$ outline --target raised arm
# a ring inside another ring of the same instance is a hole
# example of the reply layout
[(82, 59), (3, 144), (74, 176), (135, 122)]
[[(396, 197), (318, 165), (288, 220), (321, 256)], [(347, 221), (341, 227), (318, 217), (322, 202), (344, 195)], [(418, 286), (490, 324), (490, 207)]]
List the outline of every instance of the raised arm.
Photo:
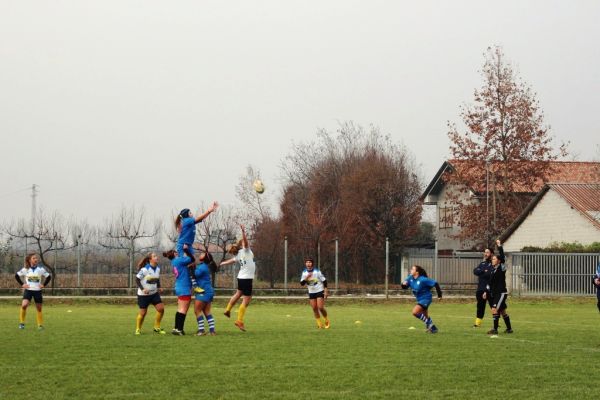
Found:
[(215, 201), (214, 201), (211, 206), (207, 209), (207, 211), (200, 215), (195, 218), (195, 223), (198, 223), (202, 221), (218, 208), (218, 203)]
[(240, 225), (242, 233), (242, 243), (244, 248), (247, 249), (249, 248), (249, 245), (245, 229), (245, 227), (242, 223), (242, 225)]
[(497, 238), (496, 243), (499, 253), (498, 257), (501, 263), (505, 263), (505, 256), (502, 245), (501, 241), (498, 239)]

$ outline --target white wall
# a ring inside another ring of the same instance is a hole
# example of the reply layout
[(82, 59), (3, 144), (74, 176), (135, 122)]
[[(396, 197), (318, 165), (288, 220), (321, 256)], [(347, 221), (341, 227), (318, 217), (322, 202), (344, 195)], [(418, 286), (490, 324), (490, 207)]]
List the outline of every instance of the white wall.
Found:
[(553, 242), (578, 242), (582, 244), (589, 244), (596, 241), (600, 241), (600, 229), (596, 228), (590, 220), (585, 217), (578, 211), (574, 209), (556, 192), (550, 189), (512, 235), (508, 238), (504, 244), (505, 251), (510, 252), (520, 251), (525, 246), (547, 247)]

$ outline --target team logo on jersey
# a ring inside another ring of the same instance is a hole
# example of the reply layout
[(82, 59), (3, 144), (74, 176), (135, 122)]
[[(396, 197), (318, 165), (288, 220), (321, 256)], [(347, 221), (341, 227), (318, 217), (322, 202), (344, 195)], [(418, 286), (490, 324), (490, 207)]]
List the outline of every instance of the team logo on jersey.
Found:
[(27, 280), (30, 282), (40, 282), (40, 277), (36, 275), (29, 275), (28, 277), (27, 275)]
[(150, 278), (146, 278), (146, 283), (149, 284), (157, 284), (157, 283), (159, 280), (159, 278), (153, 277), (148, 277)]

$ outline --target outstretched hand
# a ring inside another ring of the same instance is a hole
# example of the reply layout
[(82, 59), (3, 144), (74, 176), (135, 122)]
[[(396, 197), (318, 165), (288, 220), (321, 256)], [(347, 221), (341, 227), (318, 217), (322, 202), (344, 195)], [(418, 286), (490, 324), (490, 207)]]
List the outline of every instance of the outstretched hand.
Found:
[(209, 212), (211, 212), (215, 211), (218, 207), (219, 205), (217, 201), (214, 201), (208, 209)]

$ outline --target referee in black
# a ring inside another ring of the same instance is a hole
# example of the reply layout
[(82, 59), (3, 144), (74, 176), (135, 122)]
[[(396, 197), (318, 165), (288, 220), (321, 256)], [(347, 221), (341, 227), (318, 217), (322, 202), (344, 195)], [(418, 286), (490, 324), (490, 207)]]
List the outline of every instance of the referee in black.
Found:
[[(486, 307), (486, 303), (489, 303), (491, 308), (491, 297), (488, 288), (493, 268), (491, 263), (491, 259), (494, 254), (493, 250), (490, 248), (486, 248), (483, 254), (484, 258), (472, 272), (478, 277), (478, 284), (476, 292), (477, 307), (476, 310), (476, 318), (473, 327), (477, 328), (481, 326), (482, 321), (484, 317)], [(485, 293), (487, 296), (483, 297)]]
[(507, 304), (506, 300), (508, 292), (506, 285), (506, 272), (507, 268), (505, 264), (505, 255), (500, 240), (496, 240), (496, 242), (499, 254), (492, 256), (492, 261), (493, 271), (490, 278), (489, 290), (491, 297), (491, 305), (493, 317), (493, 328), (486, 333), (491, 334), (498, 334), (498, 327), (500, 315), (502, 316), (506, 326), (505, 333), (513, 333), (511, 325), (510, 318), (506, 312)]

